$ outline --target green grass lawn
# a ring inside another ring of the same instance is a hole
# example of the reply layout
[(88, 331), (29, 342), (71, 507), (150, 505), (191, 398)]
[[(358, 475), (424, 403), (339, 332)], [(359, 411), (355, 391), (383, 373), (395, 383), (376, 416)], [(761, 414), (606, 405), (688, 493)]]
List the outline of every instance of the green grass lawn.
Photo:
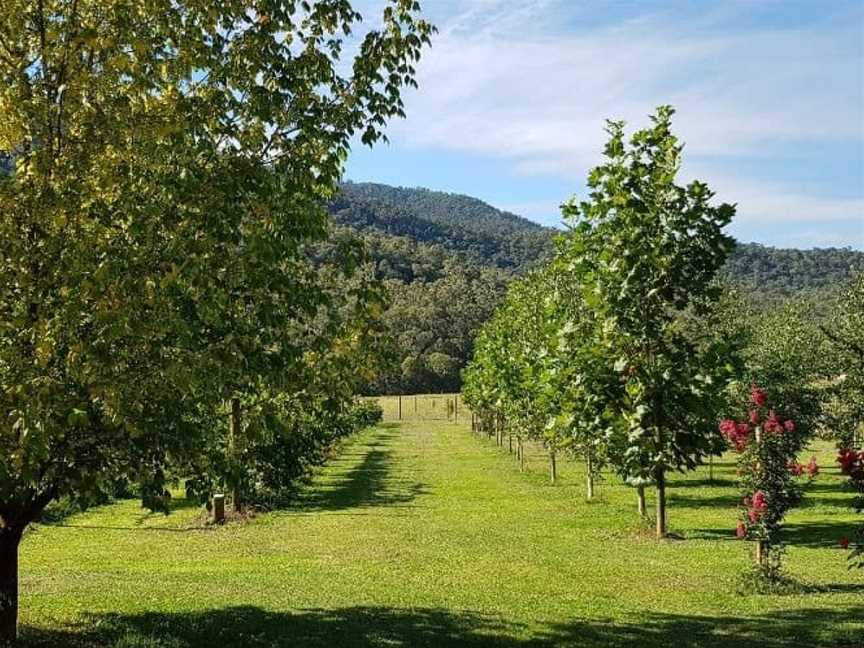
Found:
[(587, 646), (701, 647), (864, 646), (864, 573), (848, 570), (836, 538), (851, 531), (856, 521), (827, 445), (817, 447), (824, 472), (808, 489), (804, 506), (788, 516), (786, 565), (801, 585), (799, 593), (779, 595), (739, 594), (736, 580), (748, 564), (748, 544), (733, 538), (736, 494), (732, 456), (715, 465), (717, 483), (707, 484), (707, 470), (677, 477), (670, 488), (670, 527), (682, 539), (657, 542), (637, 523), (634, 493), (610, 477), (600, 485), (597, 501), (585, 502), (581, 465), (560, 461), (560, 483), (549, 485), (544, 456), (535, 448), (522, 475), (512, 457), (488, 440), (473, 437), (465, 424), (422, 421), (383, 425), (359, 434), (310, 484), (294, 508), (217, 528), (204, 526), (201, 509), (179, 502), (171, 516), (147, 514), (133, 501), (123, 501), (36, 528), (22, 545), (22, 632), (28, 644), (76, 646), (328, 646)]

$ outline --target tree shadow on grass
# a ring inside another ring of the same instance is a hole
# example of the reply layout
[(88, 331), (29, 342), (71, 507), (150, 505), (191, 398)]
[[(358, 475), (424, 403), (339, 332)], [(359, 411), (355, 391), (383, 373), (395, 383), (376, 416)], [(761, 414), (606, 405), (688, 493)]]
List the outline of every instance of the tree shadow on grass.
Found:
[(711, 496), (684, 496), (672, 490), (667, 497), (669, 506), (677, 508), (720, 508), (734, 510), (741, 498), (736, 494), (731, 494)]
[[(841, 537), (852, 537), (856, 528), (854, 523), (846, 522), (810, 522), (801, 524), (785, 523), (781, 531), (780, 539), (786, 545), (804, 547), (839, 547), (838, 542)], [(688, 533), (688, 538), (693, 539), (722, 540), (729, 540), (740, 542), (735, 536), (734, 528), (726, 528), (694, 529)]]
[[(381, 506), (404, 506), (426, 492), (425, 485), (397, 478), (392, 474), (393, 452), (384, 442), (393, 434), (379, 433), (375, 438), (375, 442), (365, 446), (362, 460), (345, 473), (340, 475), (334, 471), (330, 475), (336, 479), (315, 481), (298, 494), (296, 502), (288, 510), (297, 512), (334, 511)], [(357, 453), (340, 456), (340, 463), (347, 463), (357, 458)], [(337, 463), (333, 468), (339, 468)]]
[(22, 629), (22, 647), (39, 648), (51, 646), (125, 648), (192, 648), (196, 647), (243, 648), (255, 646), (278, 648), (468, 647), (545, 648), (570, 646), (582, 648), (606, 648), (611, 646), (698, 648), (778, 648), (795, 645), (819, 648), (859, 645), (864, 606), (771, 611), (770, 615), (746, 617), (673, 615), (650, 612), (626, 622), (599, 619), (579, 620), (547, 626), (533, 633), (523, 624), (487, 614), (430, 608), (396, 609), (381, 607), (354, 607), (331, 610), (313, 609), (287, 613), (273, 612), (250, 606), (185, 613), (160, 613), (91, 615), (77, 628), (57, 631), (28, 627)]

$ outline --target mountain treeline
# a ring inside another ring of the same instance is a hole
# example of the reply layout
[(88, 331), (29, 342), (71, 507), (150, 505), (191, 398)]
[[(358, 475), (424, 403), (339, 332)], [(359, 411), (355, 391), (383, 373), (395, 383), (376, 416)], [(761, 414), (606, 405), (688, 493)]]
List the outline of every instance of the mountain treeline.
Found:
[[(461, 387), (460, 372), (471, 356), (474, 336), (501, 300), (509, 281), (550, 258), (558, 231), (495, 208), (476, 198), (418, 188), (393, 187), (380, 184), (347, 182), (329, 206), (337, 226), (357, 231), (366, 244), (370, 259), (369, 271), (386, 285), (390, 303), (382, 319), (390, 341), (386, 367), (365, 389), (370, 393), (413, 393), (455, 391)], [(743, 293), (752, 295), (755, 308), (801, 298), (818, 309), (857, 273), (864, 272), (864, 252), (841, 248), (803, 250), (775, 248), (752, 243), (739, 243), (724, 268), (725, 279), (740, 285)]]

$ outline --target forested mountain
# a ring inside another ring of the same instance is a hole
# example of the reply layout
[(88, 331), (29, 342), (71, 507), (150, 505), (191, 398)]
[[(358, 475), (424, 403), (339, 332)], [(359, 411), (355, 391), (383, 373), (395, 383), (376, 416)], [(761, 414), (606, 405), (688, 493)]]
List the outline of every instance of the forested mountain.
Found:
[[(556, 230), (542, 226), (471, 197), (416, 188), (398, 188), (380, 184), (348, 182), (329, 206), (336, 223), (359, 232), (368, 247), (375, 275), (385, 283), (392, 302), (383, 319), (393, 341), (390, 368), (368, 389), (372, 392), (402, 393), (457, 390), (460, 384), (460, 371), (472, 353), (472, 341), (477, 328), (492, 314), (510, 279), (551, 255)], [(758, 293), (762, 306), (795, 296), (805, 296), (812, 300), (845, 284), (857, 272), (864, 272), (864, 253), (843, 248), (803, 250), (774, 248), (745, 242), (734, 251), (726, 265), (726, 275), (750, 293)]]
[(853, 273), (864, 271), (864, 253), (846, 248), (829, 248), (805, 250), (776, 248), (753, 243), (739, 243), (726, 265), (726, 271), (732, 279), (770, 293), (774, 296), (789, 296), (805, 291), (815, 291), (834, 288), (847, 282)]
[(459, 252), (480, 263), (518, 271), (549, 251), (552, 230), (546, 228), (513, 214), (499, 210), (475, 198), (462, 195), (432, 191), (426, 189), (393, 187), (378, 183), (343, 183), (341, 194), (331, 203), (330, 210), (339, 223), (363, 231), (373, 230), (392, 235), (405, 236), (420, 242), (440, 244), (452, 251)]

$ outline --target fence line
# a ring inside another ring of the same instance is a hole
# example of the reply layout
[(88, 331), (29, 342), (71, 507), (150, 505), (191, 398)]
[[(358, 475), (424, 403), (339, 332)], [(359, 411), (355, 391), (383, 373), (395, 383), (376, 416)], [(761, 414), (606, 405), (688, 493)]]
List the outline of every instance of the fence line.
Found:
[(443, 394), (425, 394), (364, 397), (364, 400), (376, 402), (381, 406), (383, 413), (383, 421), (388, 422), (396, 421), (429, 420), (449, 421), (454, 423), (470, 421), (471, 412), (459, 393), (447, 393)]

